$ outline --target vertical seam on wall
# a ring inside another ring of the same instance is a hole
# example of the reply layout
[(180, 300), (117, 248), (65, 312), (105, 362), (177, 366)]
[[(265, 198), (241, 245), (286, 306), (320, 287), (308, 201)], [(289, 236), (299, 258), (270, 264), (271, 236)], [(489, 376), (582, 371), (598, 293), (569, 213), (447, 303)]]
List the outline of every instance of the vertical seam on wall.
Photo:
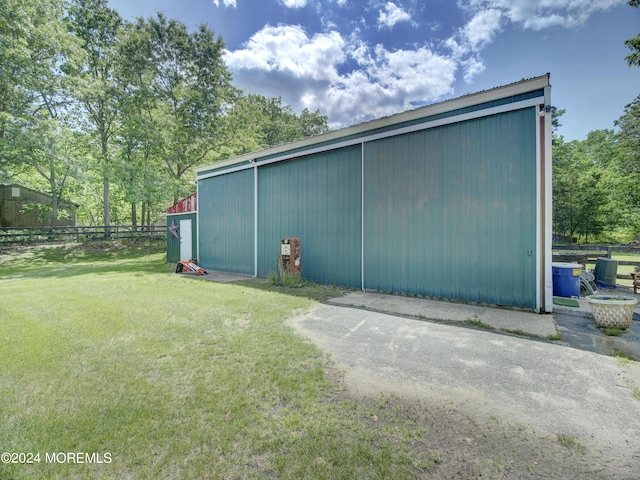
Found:
[(365, 224), (364, 216), (365, 202), (365, 169), (364, 165), (365, 159), (365, 144), (363, 141), (361, 144), (361, 289), (364, 293), (365, 289), (364, 272), (364, 246)]
[(258, 166), (254, 164), (254, 277), (258, 277)]

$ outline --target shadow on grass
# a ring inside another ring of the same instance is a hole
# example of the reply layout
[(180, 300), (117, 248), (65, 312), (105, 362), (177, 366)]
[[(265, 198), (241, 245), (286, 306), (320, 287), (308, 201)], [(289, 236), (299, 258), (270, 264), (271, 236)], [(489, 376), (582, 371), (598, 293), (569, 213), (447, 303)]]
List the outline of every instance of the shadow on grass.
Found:
[(0, 278), (23, 278), (68, 277), (89, 274), (100, 274), (130, 272), (137, 272), (141, 274), (165, 274), (170, 270), (161, 256), (165, 250), (165, 241), (144, 239), (126, 242), (116, 241), (98, 241), (83, 243), (68, 243), (52, 245), (24, 246), (4, 248), (0, 251)]
[(292, 296), (308, 298), (320, 302), (326, 302), (331, 299), (345, 295), (354, 290), (349, 288), (332, 285), (321, 285), (310, 282), (304, 282), (302, 285), (293, 287), (274, 284), (267, 278), (252, 278), (250, 279), (242, 280), (230, 282), (230, 284), (248, 287), (270, 292), (279, 293)]

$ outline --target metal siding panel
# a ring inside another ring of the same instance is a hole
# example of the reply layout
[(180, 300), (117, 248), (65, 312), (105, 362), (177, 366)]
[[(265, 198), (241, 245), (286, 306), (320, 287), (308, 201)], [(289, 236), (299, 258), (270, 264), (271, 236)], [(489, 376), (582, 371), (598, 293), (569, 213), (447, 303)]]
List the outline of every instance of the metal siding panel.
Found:
[(298, 237), (301, 241), (301, 266), (303, 278), (323, 284), (333, 284), (359, 288), (361, 261), (360, 249), (361, 241), (361, 149), (357, 146), (270, 165), (259, 168), (258, 179), (259, 214), (258, 231), (258, 276), (266, 276), (277, 270), (277, 254), (281, 237)]
[(365, 288), (488, 303), (535, 308), (536, 195), (535, 110), (531, 108), (439, 127), (367, 144), (365, 163)]
[(253, 170), (251, 169), (214, 177), (199, 181), (199, 212), (200, 228), (199, 263), (203, 268), (241, 274), (253, 275)]

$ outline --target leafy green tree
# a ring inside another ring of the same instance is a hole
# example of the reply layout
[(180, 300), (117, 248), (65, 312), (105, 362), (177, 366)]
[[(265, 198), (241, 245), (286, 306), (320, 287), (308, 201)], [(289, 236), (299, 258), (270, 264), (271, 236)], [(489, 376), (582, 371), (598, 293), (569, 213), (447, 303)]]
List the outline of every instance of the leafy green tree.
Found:
[(174, 202), (189, 191), (185, 190), (186, 178), (194, 166), (210, 161), (214, 152), (224, 144), (222, 118), (237, 92), (231, 83), (231, 75), (223, 62), (224, 44), (220, 37), (214, 39), (214, 33), (205, 25), (200, 25), (195, 33), (190, 34), (183, 23), (175, 20), (169, 20), (159, 12), (157, 17), (138, 22), (138, 28), (146, 29), (150, 44), (147, 71), (151, 71), (153, 87), (157, 101), (154, 115), (161, 135), (159, 145), (164, 162), (173, 182)]
[(250, 94), (239, 98), (229, 115), (229, 120), (233, 123), (236, 133), (240, 133), (243, 138), (251, 140), (244, 145), (251, 145), (250, 149), (245, 147), (245, 151), (236, 153), (244, 153), (287, 143), (303, 138), (324, 133), (330, 131), (327, 122), (328, 118), (318, 111), (312, 112), (305, 108), (298, 117), (289, 105), (283, 104), (281, 97), (267, 97), (260, 95)]
[(122, 19), (116, 11), (109, 8), (106, 0), (72, 0), (68, 15), (69, 30), (81, 40), (85, 55), (85, 63), (77, 68), (67, 68), (66, 72), (75, 80), (75, 96), (83, 105), (90, 125), (89, 130), (92, 134), (99, 148), (99, 159), (103, 188), (103, 221), (106, 226), (111, 225), (110, 206), (110, 179), (112, 175), (111, 154), (111, 143), (115, 134), (119, 127), (119, 98), (121, 93), (114, 74), (117, 47), (122, 26)]
[(8, 0), (0, 14), (4, 17), (0, 37), (3, 47), (0, 57), (3, 67), (0, 76), (2, 113), (0, 117), (0, 150), (5, 168), (11, 162), (13, 176), (19, 173), (41, 189), (45, 189), (52, 196), (51, 219), (53, 225), (58, 220), (59, 200), (73, 175), (78, 171), (78, 159), (73, 153), (73, 143), (74, 111), (69, 93), (69, 84), (60, 70), (78, 61), (80, 51), (77, 39), (65, 30), (63, 3), (53, 0), (39, 0), (31, 2)]
[[(625, 46), (633, 52), (625, 58), (629, 66), (636, 66), (640, 67), (640, 34), (637, 36), (625, 41)], [(629, 0), (628, 5), (636, 8), (640, 7), (640, 0)]]
[(23, 150), (21, 142), (30, 139), (24, 130), (36, 126), (39, 120), (47, 121), (58, 116), (59, 112), (69, 103), (64, 93), (65, 86), (60, 74), (62, 65), (71, 61), (78, 53), (76, 39), (65, 30), (63, 3), (59, 0), (0, 0), (0, 174), (9, 175), (9, 167), (21, 163)]
[(319, 110), (311, 112), (306, 108), (300, 113), (299, 119), (302, 137), (308, 137), (325, 133), (329, 131), (328, 122), (328, 117), (321, 114)]
[(48, 122), (39, 122), (38, 128), (29, 131), (32, 136), (32, 141), (27, 144), (28, 148), (25, 152), (25, 166), (29, 167), (27, 174), (32, 171), (37, 173), (36, 179), (32, 177), (32, 182), (48, 192), (52, 198), (50, 221), (52, 226), (56, 225), (59, 219), (61, 199), (65, 197), (74, 183), (82, 176), (83, 163), (77, 147), (82, 144), (77, 137), (81, 134), (66, 126), (63, 122), (52, 120)]
[(626, 106), (623, 115), (614, 123), (619, 128), (617, 145), (609, 173), (608, 181), (611, 186), (612, 194), (612, 200), (615, 205), (616, 216), (620, 219), (621, 225), (631, 229), (636, 233), (640, 230), (640, 95), (635, 100)]
[(569, 238), (583, 234), (587, 242), (590, 236), (598, 235), (614, 224), (610, 212), (610, 199), (606, 176), (615, 148), (615, 135), (612, 130), (590, 131), (586, 140), (567, 142), (561, 137), (553, 144), (553, 186), (554, 204), (553, 219), (554, 233), (560, 237)]
[(161, 140), (155, 113), (157, 101), (153, 83), (153, 72), (148, 61), (151, 56), (151, 44), (148, 30), (144, 28), (143, 20), (139, 20), (137, 24), (127, 24), (118, 51), (117, 75), (122, 86), (122, 95), (120, 99), (121, 127), (116, 138), (117, 154), (117, 169), (115, 178), (125, 200), (131, 207), (131, 224), (138, 225), (138, 205), (140, 205), (141, 224), (145, 224), (145, 218), (149, 218), (152, 205), (169, 204), (171, 200), (165, 193), (172, 190), (166, 178), (165, 170), (161, 155), (161, 149), (157, 148)]

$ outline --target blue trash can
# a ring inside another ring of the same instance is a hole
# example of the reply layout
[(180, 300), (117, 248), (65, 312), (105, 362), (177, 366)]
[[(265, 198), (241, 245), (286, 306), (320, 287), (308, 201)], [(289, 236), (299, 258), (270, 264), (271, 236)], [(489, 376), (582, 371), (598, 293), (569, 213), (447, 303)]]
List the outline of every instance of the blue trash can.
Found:
[(552, 262), (553, 286), (553, 295), (555, 296), (571, 298), (579, 298), (580, 294), (580, 278), (582, 267), (582, 265), (575, 263), (570, 263)]

